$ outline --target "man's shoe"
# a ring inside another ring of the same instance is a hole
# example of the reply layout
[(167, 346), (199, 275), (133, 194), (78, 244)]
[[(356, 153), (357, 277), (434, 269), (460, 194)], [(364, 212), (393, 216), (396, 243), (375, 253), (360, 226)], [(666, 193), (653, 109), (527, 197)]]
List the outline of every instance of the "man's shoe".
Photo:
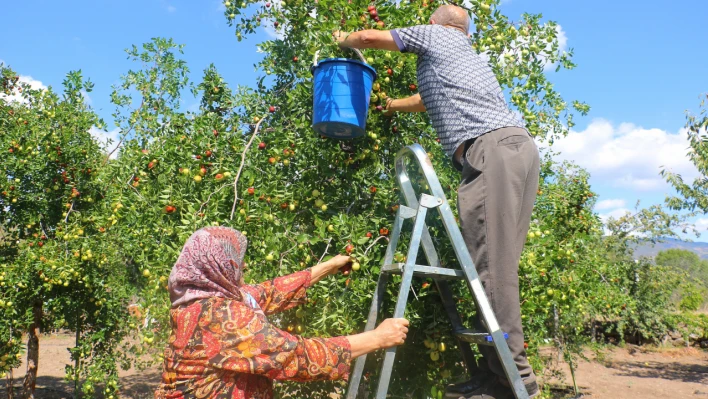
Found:
[(470, 379), (459, 383), (448, 385), (445, 391), (445, 398), (457, 399), (463, 397), (479, 390), (487, 385), (491, 382), (495, 382), (497, 379), (495, 375), (486, 372), (482, 372), (477, 374)]
[[(446, 390), (446, 397), (458, 399), (515, 399), (514, 391), (505, 383), (501, 383), (499, 379), (485, 375), (486, 380), (478, 376), (469, 381), (451, 386)], [(536, 380), (525, 384), (529, 399), (539, 395), (539, 390)]]

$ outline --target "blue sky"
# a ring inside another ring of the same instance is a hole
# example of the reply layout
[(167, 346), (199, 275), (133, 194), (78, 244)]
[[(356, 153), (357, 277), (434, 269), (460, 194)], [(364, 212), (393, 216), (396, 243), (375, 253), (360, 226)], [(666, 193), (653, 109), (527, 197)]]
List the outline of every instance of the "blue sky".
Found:
[[(603, 215), (619, 215), (641, 198), (643, 206), (661, 202), (670, 190), (658, 175), (662, 164), (691, 178), (697, 174), (685, 157), (684, 110), (697, 108), (700, 94), (708, 91), (708, 38), (703, 27), (708, 10), (708, 2), (702, 0), (662, 1), (614, 1), (504, 0), (502, 11), (513, 20), (525, 12), (543, 14), (544, 18), (561, 24), (567, 48), (573, 48), (578, 69), (551, 74), (551, 79), (566, 99), (580, 99), (592, 105), (590, 116), (580, 119), (572, 134), (553, 147), (591, 172), (593, 189), (599, 194), (598, 212)], [(233, 31), (226, 25), (218, 0), (182, 0), (66, 1), (30, 0), (23, 2), (10, 2), (3, 5), (3, 22), (0, 26), (0, 58), (24, 76), (44, 85), (60, 86), (66, 72), (79, 69), (97, 85), (90, 96), (92, 104), (110, 124), (113, 109), (109, 101), (110, 87), (132, 66), (122, 51), (129, 46), (145, 42), (156, 36), (170, 37), (186, 45), (185, 56), (196, 82), (204, 68), (213, 62), (231, 85), (252, 85), (256, 76), (253, 65), (259, 57), (255, 45), (269, 36), (264, 31), (241, 42), (237, 41)], [(698, 227), (708, 228), (708, 218), (698, 218)], [(197, 101), (188, 100), (187, 107)]]

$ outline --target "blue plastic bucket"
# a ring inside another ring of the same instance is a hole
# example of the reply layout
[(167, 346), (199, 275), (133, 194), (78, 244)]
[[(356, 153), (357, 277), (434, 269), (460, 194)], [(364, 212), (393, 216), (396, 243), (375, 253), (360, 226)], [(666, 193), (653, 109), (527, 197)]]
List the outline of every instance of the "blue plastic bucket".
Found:
[(343, 58), (329, 58), (321, 61), (313, 67), (314, 80), (313, 121), (313, 128), (317, 133), (328, 137), (342, 139), (351, 139), (364, 135), (372, 86), (377, 76), (376, 71), (371, 66), (359, 61)]

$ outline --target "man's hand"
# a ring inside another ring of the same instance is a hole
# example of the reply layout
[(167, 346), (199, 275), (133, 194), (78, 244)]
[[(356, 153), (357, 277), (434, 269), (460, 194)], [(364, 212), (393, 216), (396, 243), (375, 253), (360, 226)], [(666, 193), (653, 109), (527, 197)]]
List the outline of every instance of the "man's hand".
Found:
[(387, 97), (385, 101), (384, 109), (382, 113), (383, 116), (390, 117), (395, 113), (395, 111), (392, 107), (392, 105), (394, 101), (394, 99)]
[(344, 48), (347, 47), (343, 45), (343, 42), (347, 39), (350, 34), (350, 33), (337, 30), (332, 33), (332, 35), (336, 42), (340, 48)]

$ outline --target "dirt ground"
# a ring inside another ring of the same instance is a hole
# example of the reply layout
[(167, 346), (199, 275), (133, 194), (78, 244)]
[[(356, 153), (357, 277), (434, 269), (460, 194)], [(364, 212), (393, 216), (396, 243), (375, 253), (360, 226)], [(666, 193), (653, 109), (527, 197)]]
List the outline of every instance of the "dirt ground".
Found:
[[(631, 346), (626, 348), (613, 348), (599, 358), (588, 352), (591, 362), (582, 361), (576, 372), (577, 381), (584, 398), (621, 399), (683, 398), (708, 399), (708, 351), (692, 348), (656, 348)], [(70, 361), (67, 349), (73, 342), (73, 337), (66, 335), (51, 335), (41, 337), (40, 346), (39, 374), (36, 395), (36, 399), (52, 399), (73, 398), (73, 386), (64, 380), (64, 365)], [(152, 398), (152, 391), (159, 381), (159, 367), (146, 371), (132, 370), (121, 372), (121, 397), (136, 399)], [(570, 383), (570, 375), (566, 366), (564, 372), (569, 377), (563, 382), (550, 378), (546, 378), (551, 386)], [(24, 364), (14, 372), (16, 386), (24, 375)], [(7, 398), (4, 379), (0, 384), (0, 398)]]

